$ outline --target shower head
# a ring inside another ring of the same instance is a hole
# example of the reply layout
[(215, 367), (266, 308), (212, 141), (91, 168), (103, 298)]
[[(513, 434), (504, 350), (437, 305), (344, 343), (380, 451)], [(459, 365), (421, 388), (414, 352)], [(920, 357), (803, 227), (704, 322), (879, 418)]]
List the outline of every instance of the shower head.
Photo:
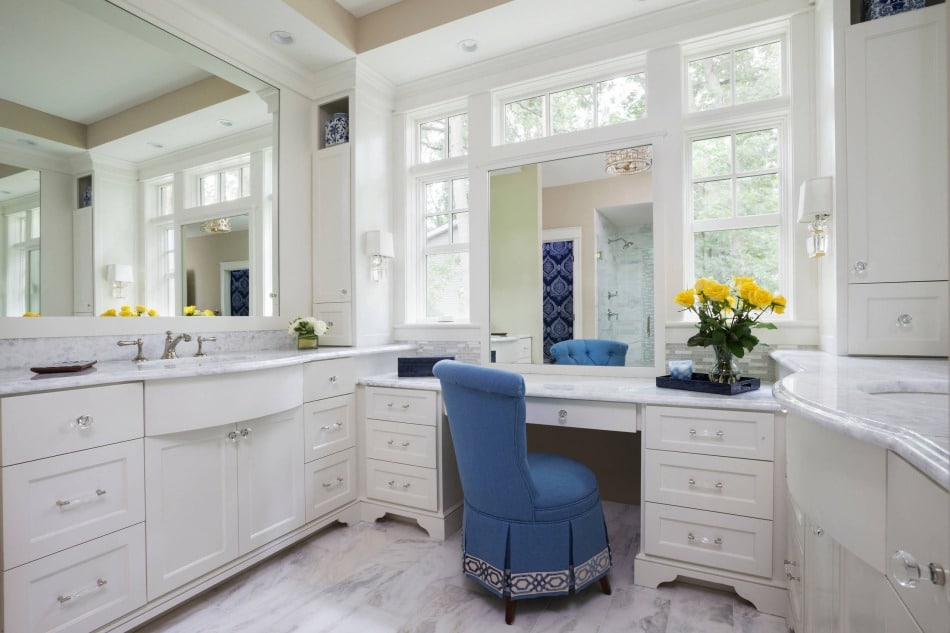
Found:
[(618, 238), (608, 239), (608, 244), (620, 241), (623, 242), (622, 248), (625, 249), (629, 248), (634, 245), (630, 242), (623, 238), (619, 237)]

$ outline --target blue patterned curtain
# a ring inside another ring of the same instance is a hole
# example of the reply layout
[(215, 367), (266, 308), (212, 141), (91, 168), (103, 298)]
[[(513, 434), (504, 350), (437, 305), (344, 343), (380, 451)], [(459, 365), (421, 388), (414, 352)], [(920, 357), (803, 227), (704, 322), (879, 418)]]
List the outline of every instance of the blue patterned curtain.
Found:
[(249, 273), (248, 269), (230, 270), (230, 280), (231, 316), (249, 316)]
[(573, 274), (573, 241), (556, 241), (542, 243), (543, 305), (543, 339), (544, 363), (551, 363), (549, 350), (551, 345), (560, 341), (574, 339)]

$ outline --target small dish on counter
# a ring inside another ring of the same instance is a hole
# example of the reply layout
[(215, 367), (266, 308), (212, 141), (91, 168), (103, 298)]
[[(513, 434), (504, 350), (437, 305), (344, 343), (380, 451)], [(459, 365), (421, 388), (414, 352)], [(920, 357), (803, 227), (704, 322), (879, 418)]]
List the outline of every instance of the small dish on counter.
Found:
[(68, 360), (56, 362), (45, 366), (30, 367), (30, 371), (40, 374), (77, 372), (91, 367), (98, 361), (94, 360)]

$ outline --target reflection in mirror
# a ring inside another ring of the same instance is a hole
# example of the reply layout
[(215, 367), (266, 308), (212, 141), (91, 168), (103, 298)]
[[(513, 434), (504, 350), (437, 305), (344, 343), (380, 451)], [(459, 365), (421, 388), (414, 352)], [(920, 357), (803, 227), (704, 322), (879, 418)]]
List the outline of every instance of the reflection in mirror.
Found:
[(251, 302), (250, 292), (249, 247), (249, 215), (226, 216), (182, 226), (182, 258), (185, 282), (183, 306), (194, 306), (198, 311), (210, 310), (219, 316), (248, 316)]
[(625, 367), (653, 367), (655, 362), (653, 205), (650, 146), (644, 146), (645, 164), (609, 173), (613, 153), (589, 155), (493, 171), (490, 175), (490, 341), (492, 362), (554, 364), (550, 347), (558, 342), (579, 339), (611, 341), (627, 346)]
[[(277, 168), (274, 147), (278, 101), (277, 89), (165, 32), (105, 0), (4, 0), (4, 20), (0, 21), (0, 59), (17, 59), (17, 72), (4, 77), (0, 90), (0, 160), (42, 170), (42, 201), (35, 208), (29, 241), (8, 249), (9, 221), (6, 196), (0, 199), (3, 210), (0, 316), (16, 316), (40, 310), (44, 316), (95, 315), (125, 305), (146, 305), (162, 315), (181, 315), (186, 285), (178, 228), (203, 218), (250, 214), (245, 233), (250, 288), (249, 305), (238, 309), (217, 297), (208, 305), (224, 314), (277, 315), (277, 214), (271, 203)], [(219, 207), (207, 207), (211, 180), (220, 192)], [(236, 173), (245, 180), (236, 197), (226, 197)], [(131, 279), (119, 289), (109, 272), (119, 269)], [(248, 164), (243, 173), (232, 165), (235, 160)]]
[(41, 309), (40, 298), (40, 175), (39, 171), (8, 165), (0, 164), (0, 285), (4, 289), (0, 296), (0, 316), (21, 316), (27, 313), (39, 313)]

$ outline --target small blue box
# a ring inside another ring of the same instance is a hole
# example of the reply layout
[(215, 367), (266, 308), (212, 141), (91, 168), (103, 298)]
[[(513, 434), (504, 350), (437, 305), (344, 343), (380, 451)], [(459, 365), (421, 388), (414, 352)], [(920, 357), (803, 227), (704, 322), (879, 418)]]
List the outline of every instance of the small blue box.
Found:
[(671, 378), (681, 380), (691, 380), (693, 372), (693, 364), (692, 360), (674, 360), (668, 362), (669, 374)]

